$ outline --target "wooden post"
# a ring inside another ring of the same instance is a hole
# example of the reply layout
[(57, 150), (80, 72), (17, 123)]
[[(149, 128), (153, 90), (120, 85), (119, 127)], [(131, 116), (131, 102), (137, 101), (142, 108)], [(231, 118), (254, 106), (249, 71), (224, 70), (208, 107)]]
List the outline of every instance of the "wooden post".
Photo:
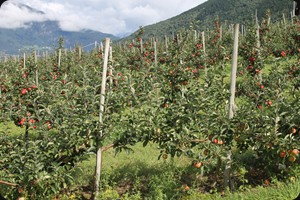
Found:
[(143, 39), (141, 37), (140, 42), (140, 52), (143, 53)]
[(26, 53), (24, 51), (23, 58), (23, 67), (25, 70), (26, 66)]
[(205, 33), (203, 32), (201, 32), (202, 39), (203, 51), (205, 54), (206, 52), (205, 39)]
[(38, 51), (34, 50), (34, 62), (37, 63), (37, 52)]
[[(261, 45), (260, 40), (260, 31), (259, 33), (260, 28), (258, 25), (256, 33), (257, 37), (257, 53), (259, 58), (260, 56), (260, 49)], [(262, 81), (262, 70), (259, 74), (259, 80), (261, 84)]]
[(112, 88), (113, 84), (113, 67), (112, 62), (113, 60), (112, 55), (113, 57), (112, 52), (112, 46), (110, 46), (109, 49), (109, 65), (110, 63), (109, 68), (110, 76), (109, 74), (110, 84), (110, 88)]
[(178, 34), (177, 35), (176, 34), (177, 40), (178, 47), (180, 45), (181, 41), (180, 42), (181, 38), (180, 36), (182, 35)]
[[(201, 32), (202, 42), (203, 52), (206, 60), (206, 52), (205, 37), (205, 32), (203, 32), (205, 31)], [(205, 76), (205, 81), (207, 78), (208, 70), (207, 66), (203, 66), (206, 68), (204, 68)]]
[(100, 45), (99, 49), (100, 47), (99, 51), (100, 50), (102, 57), (103, 59), (103, 51), (104, 47), (103, 46), (103, 42), (101, 40)]
[(296, 13), (295, 14), (297, 2), (295, 1), (293, 1), (293, 5), (292, 18), (295, 17)]
[(194, 30), (194, 41), (196, 44), (198, 37), (197, 30)]
[(36, 84), (35, 82), (36, 86), (38, 86), (38, 73), (37, 60), (37, 56), (36, 51), (34, 51), (35, 61), (35, 68), (36, 66), (35, 73), (35, 77), (36, 81), (35, 79)]
[(235, 29), (234, 38), (234, 46), (232, 60), (231, 80), (230, 93), (231, 93), (229, 105), (229, 119), (233, 118), (234, 111), (235, 107), (234, 102), (235, 96), (236, 78), (237, 66), (238, 54), (238, 50), (239, 32), (239, 24), (236, 24), (234, 28)]
[(78, 46), (79, 56), (78, 54), (79, 58), (80, 60), (82, 55), (82, 50), (81, 46)]
[(154, 39), (154, 59), (155, 69), (157, 69), (157, 43), (155, 37)]
[(132, 42), (133, 46), (131, 47), (130, 52), (135, 53), (135, 40), (132, 40)]
[(103, 120), (104, 109), (105, 97), (106, 84), (107, 74), (108, 59), (109, 53), (110, 40), (111, 39), (107, 38), (105, 40), (105, 47), (104, 60), (102, 77), (101, 92), (100, 102), (99, 117), (99, 135), (95, 138), (97, 139), (96, 144), (97, 144), (96, 149), (97, 147), (96, 166), (95, 186), (95, 193), (94, 200), (97, 200), (98, 198), (100, 187), (100, 182), (102, 167), (102, 146), (100, 146), (99, 141), (103, 136), (102, 128)]
[(166, 34), (165, 36), (165, 47), (167, 53), (168, 51), (168, 38)]
[(244, 36), (244, 25), (241, 25), (241, 36)]
[(62, 66), (61, 65), (61, 49), (59, 49), (58, 58), (58, 67)]
[(258, 18), (257, 9), (255, 11), (255, 16), (256, 26), (259, 26)]
[[(229, 111), (229, 119), (232, 119), (236, 108), (235, 103), (235, 99), (236, 79), (237, 67), (238, 55), (238, 51), (239, 31), (239, 24), (234, 25), (234, 45), (232, 59), (231, 79), (230, 92)], [(232, 158), (232, 154), (231, 150), (228, 150), (226, 159), (225, 160), (224, 180), (224, 190), (226, 190), (229, 186), (232, 190), (233, 185), (231, 179), (231, 168)]]
[(283, 19), (284, 27), (286, 30), (286, 23), (285, 14), (283, 12)]

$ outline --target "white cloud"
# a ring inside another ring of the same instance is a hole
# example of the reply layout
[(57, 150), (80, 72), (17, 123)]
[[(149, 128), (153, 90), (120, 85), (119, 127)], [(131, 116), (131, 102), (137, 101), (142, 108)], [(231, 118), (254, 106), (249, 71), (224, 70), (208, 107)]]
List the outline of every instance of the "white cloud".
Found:
[[(63, 30), (76, 31), (84, 29), (88, 29), (115, 34), (121, 34), (135, 31), (140, 26), (144, 26), (161, 21), (179, 14), (200, 4), (207, 0), (151, 0), (153, 1), (145, 0), (83, 0), (32, 0), (29, 2), (26, 0), (11, 0), (2, 6), (0, 12), (0, 27), (11, 28), (22, 27), (26, 23), (32, 21), (57, 20)], [(16, 2), (25, 4), (31, 7), (44, 12), (44, 15), (30, 12), (25, 8), (21, 9), (15, 5)]]

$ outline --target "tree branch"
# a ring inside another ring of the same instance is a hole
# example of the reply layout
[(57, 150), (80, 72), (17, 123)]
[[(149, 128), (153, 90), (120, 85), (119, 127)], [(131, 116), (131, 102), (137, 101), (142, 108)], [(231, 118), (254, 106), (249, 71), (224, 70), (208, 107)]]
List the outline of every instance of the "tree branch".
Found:
[(102, 148), (102, 152), (106, 151), (111, 148), (114, 147), (114, 144), (110, 144)]
[(6, 185), (14, 187), (17, 187), (18, 185), (19, 184), (10, 183), (5, 181), (1, 181), (0, 179), (0, 184)]

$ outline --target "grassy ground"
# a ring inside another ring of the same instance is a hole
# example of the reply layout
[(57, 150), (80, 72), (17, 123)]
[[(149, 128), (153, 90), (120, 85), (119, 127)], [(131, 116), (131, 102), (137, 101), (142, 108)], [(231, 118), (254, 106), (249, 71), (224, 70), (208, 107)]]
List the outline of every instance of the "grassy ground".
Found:
[[(103, 163), (101, 199), (151, 199), (155, 200), (164, 199), (175, 199), (190, 200), (197, 199), (210, 200), (214, 199), (235, 200), (246, 199), (244, 200), (267, 199), (290, 200), (295, 198), (300, 191), (300, 182), (299, 177), (292, 177), (288, 183), (284, 183), (277, 181), (272, 181), (269, 186), (264, 185), (253, 187), (249, 186), (241, 187), (232, 193), (228, 192), (222, 193), (216, 189), (209, 191), (199, 187), (201, 182), (211, 182), (208, 177), (201, 176), (201, 172), (192, 166), (189, 158), (183, 157), (171, 159), (171, 158), (157, 160), (159, 152), (154, 144), (150, 144), (146, 148), (139, 144), (133, 147), (134, 152), (130, 154), (123, 152), (115, 156), (112, 149), (104, 153)], [(75, 185), (89, 186), (93, 177), (95, 162), (95, 157), (91, 156), (90, 160), (83, 162), (80, 166), (81, 170), (74, 174), (75, 180)], [(89, 191), (91, 187), (84, 187), (77, 195), (81, 193), (87, 200), (90, 196)], [(195, 180), (200, 177), (204, 180)]]

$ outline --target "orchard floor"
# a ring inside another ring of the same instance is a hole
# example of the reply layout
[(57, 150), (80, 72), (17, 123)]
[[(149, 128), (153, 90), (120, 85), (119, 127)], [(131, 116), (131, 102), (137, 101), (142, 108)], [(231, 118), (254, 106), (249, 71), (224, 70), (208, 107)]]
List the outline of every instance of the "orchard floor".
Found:
[[(222, 170), (217, 171), (216, 173), (207, 175), (206, 173), (201, 172), (201, 168), (195, 168), (192, 163), (192, 160), (186, 157), (158, 159), (159, 151), (153, 143), (145, 147), (140, 144), (132, 147), (133, 152), (121, 152), (115, 156), (113, 148), (104, 152), (103, 159), (103, 169), (101, 179), (101, 186), (100, 199), (121, 199), (125, 200), (138, 199), (151, 199), (155, 200), (166, 199), (180, 199), (184, 200), (203, 199), (223, 199), (227, 200), (232, 199), (247, 199), (251, 200), (258, 199), (260, 200), (265, 199), (292, 200), (300, 193), (300, 178), (299, 173), (295, 176), (289, 178), (284, 182), (277, 180), (264, 180), (264, 175), (254, 171), (246, 175), (248, 180), (239, 178), (235, 180), (236, 186), (233, 192), (226, 192), (222, 191)], [(95, 165), (95, 157), (91, 156), (89, 160), (82, 162), (74, 174), (75, 183), (70, 190), (65, 192), (62, 199), (91, 199), (92, 183)]]

